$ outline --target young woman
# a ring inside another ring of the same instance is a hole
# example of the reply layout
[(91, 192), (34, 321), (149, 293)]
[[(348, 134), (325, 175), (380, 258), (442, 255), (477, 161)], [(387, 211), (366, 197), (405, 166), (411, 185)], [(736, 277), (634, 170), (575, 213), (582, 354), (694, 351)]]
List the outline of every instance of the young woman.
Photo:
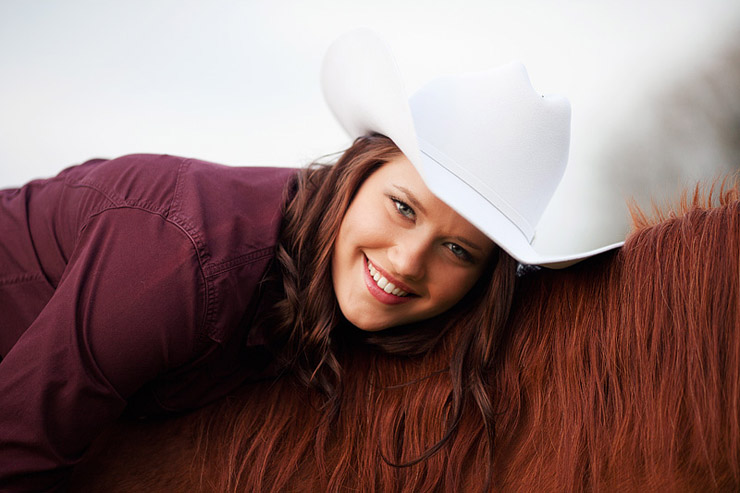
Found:
[(205, 405), (237, 388), (246, 380), (290, 370), (325, 395), (328, 420), (337, 415), (343, 376), (336, 357), (336, 335), (346, 330), (366, 331), (368, 343), (397, 354), (420, 354), (432, 347), (451, 321), (469, 327), (449, 366), (455, 389), (450, 433), (464, 403), (474, 403), (488, 425), (493, 419), (486, 374), (496, 342), (496, 332), (477, 328), (504, 323), (510, 305), (517, 262), (548, 265), (582, 258), (607, 248), (557, 257), (541, 256), (531, 245), (537, 223), (565, 168), (569, 135), (569, 104), (561, 97), (542, 97), (533, 90), (522, 66), (515, 64), (482, 73), (436, 79), (407, 100), (386, 47), (370, 32), (358, 31), (339, 39), (329, 50), (323, 72), (324, 91), (339, 121), (356, 141), (333, 166), (316, 166), (301, 170), (229, 167), (169, 156), (132, 155), (112, 160), (95, 160), (66, 170), (54, 178), (0, 193), (0, 487), (6, 491), (62, 488), (65, 476), (97, 434), (124, 412), (137, 416), (182, 411)]

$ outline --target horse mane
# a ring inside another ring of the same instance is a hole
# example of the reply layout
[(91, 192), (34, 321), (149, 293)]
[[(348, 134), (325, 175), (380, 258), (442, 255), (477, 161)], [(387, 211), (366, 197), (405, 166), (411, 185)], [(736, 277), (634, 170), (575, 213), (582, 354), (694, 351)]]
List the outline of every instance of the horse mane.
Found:
[[(633, 207), (634, 229), (621, 250), (602, 254), (561, 271), (539, 270), (519, 278), (512, 311), (497, 352), (491, 393), (496, 406), (493, 490), (510, 491), (736, 491), (740, 489), (740, 263), (740, 202), (737, 185), (724, 183), (707, 191), (697, 187), (674, 208), (651, 217)], [(436, 454), (418, 463), (414, 460), (440, 439), (450, 417), (452, 386), (446, 369), (459, 331), (451, 330), (434, 350), (423, 356), (401, 358), (369, 350), (349, 337), (340, 353), (345, 382), (337, 421), (328, 422), (319, 396), (287, 376), (246, 386), (238, 393), (200, 412), (157, 425), (121, 423), (98, 442), (73, 477), (71, 491), (117, 491), (110, 485), (156, 492), (160, 484), (186, 485), (192, 491), (482, 491), (488, 457), (483, 423), (476, 408), (465, 408), (455, 433)]]
[(740, 210), (737, 186), (721, 185), (718, 196), (697, 186), (689, 200), (685, 194), (678, 206), (651, 219), (634, 208), (635, 228), (620, 251), (591, 259), (561, 273), (542, 271), (539, 276), (525, 279), (500, 357), (501, 394), (509, 397), (511, 410), (503, 414), (501, 442), (513, 452), (501, 454), (498, 479), (513, 490), (580, 491), (736, 491), (740, 485), (740, 334), (738, 330), (738, 297)]
[(740, 172), (728, 175), (721, 179), (716, 179), (708, 185), (702, 182), (697, 183), (692, 189), (685, 187), (675, 203), (659, 204), (651, 200), (651, 214), (643, 210), (634, 198), (629, 200), (629, 209), (632, 226), (631, 233), (647, 228), (672, 219), (681, 217), (696, 209), (709, 209), (717, 207), (724, 207), (739, 199)]

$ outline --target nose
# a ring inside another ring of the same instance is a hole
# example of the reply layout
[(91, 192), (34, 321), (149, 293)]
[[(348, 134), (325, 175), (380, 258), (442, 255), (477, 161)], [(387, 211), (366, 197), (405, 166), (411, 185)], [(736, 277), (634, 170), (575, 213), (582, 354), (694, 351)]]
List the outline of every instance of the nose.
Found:
[(426, 275), (426, 266), (429, 254), (430, 246), (428, 241), (413, 234), (409, 234), (404, 237), (397, 240), (388, 250), (388, 258), (394, 273), (401, 277), (415, 281), (421, 280)]

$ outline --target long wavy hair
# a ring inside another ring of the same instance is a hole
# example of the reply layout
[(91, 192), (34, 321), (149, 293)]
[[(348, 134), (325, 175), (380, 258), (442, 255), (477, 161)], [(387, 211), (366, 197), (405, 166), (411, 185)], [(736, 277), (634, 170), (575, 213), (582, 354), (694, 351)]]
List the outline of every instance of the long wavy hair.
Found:
[[(559, 272), (542, 269), (519, 278), (510, 317), (498, 338), (487, 391), (494, 408), (495, 447), (493, 483), (488, 485), (485, 465), (491, 460), (487, 426), (472, 398), (465, 401), (456, 430), (435, 455), (406, 468), (388, 464), (410, 462), (443, 437), (450, 415), (454, 381), (451, 362), (469, 328), (455, 324), (428, 353), (415, 356), (396, 356), (369, 347), (362, 341), (349, 341), (337, 355), (345, 376), (340, 415), (330, 426), (315, 391), (288, 374), (278, 379), (252, 384), (214, 406), (175, 421), (122, 423), (96, 444), (74, 476), (72, 491), (361, 491), (366, 492), (475, 491), (555, 492), (740, 491), (740, 195), (736, 187), (720, 192), (720, 205), (712, 207), (697, 192), (676, 211), (650, 221), (639, 211), (634, 215), (637, 228), (620, 251), (603, 254)], [(317, 434), (327, 438), (317, 454)]]
[[(423, 355), (436, 346), (452, 325), (465, 327), (456, 350), (448, 363), (453, 386), (450, 397), (450, 414), (440, 425), (446, 430), (441, 439), (410, 461), (423, 460), (436, 451), (454, 432), (464, 406), (470, 403), (479, 410), (482, 422), (486, 424), (488, 445), (493, 446), (494, 407), (490, 395), (490, 370), (499, 332), (508, 315), (513, 295), (517, 263), (507, 254), (497, 247), (479, 280), (461, 301), (446, 313), (432, 319), (375, 333), (364, 333), (351, 326), (342, 316), (334, 295), (330, 269), (334, 243), (346, 211), (362, 183), (378, 168), (402, 153), (389, 138), (377, 134), (359, 138), (333, 165), (315, 164), (298, 174), (284, 212), (284, 221), (274, 269), (281, 283), (279, 299), (271, 314), (264, 319), (278, 358), (303, 384), (321, 392), (325, 399), (323, 405), (328, 421), (338, 418), (344, 375), (337, 354), (343, 344), (361, 343), (389, 354), (408, 356)], [(317, 456), (321, 460), (327, 428), (319, 428)]]

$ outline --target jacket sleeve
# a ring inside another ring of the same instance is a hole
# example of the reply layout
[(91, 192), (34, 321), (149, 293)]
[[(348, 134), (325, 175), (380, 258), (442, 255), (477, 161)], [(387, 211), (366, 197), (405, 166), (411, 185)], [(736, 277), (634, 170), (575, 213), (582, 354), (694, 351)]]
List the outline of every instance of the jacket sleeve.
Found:
[(93, 217), (83, 230), (53, 297), (0, 363), (0, 491), (43, 491), (61, 489), (70, 470), (96, 436), (122, 413), (127, 399), (141, 386), (165, 370), (182, 364), (193, 358), (204, 313), (205, 296), (200, 265), (191, 240), (183, 231), (160, 215), (139, 209), (126, 207), (107, 210)]

